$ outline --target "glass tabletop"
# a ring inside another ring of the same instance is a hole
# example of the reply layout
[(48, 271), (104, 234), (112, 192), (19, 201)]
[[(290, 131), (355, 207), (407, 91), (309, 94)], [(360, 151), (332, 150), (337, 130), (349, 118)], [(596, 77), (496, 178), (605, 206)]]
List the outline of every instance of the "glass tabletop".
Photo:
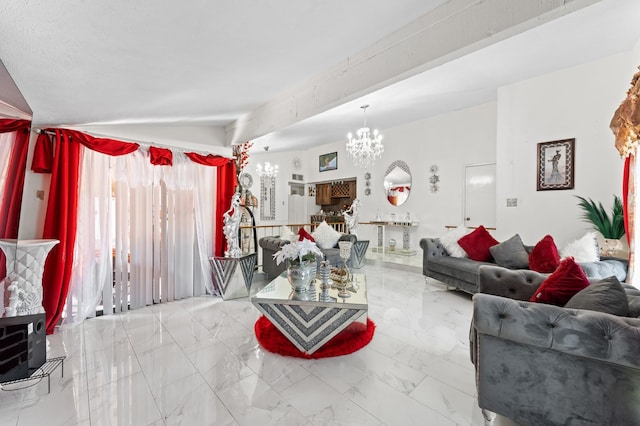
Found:
[(347, 285), (347, 289), (350, 297), (344, 298), (338, 296), (339, 289), (334, 288), (330, 288), (324, 292), (320, 288), (320, 279), (315, 279), (315, 291), (300, 292), (298, 293), (293, 291), (285, 273), (277, 277), (261, 290), (253, 296), (252, 301), (258, 301), (274, 303), (285, 302), (304, 304), (311, 304), (315, 305), (324, 304), (353, 305), (355, 307), (367, 306), (366, 278), (364, 274), (353, 274), (353, 282)]

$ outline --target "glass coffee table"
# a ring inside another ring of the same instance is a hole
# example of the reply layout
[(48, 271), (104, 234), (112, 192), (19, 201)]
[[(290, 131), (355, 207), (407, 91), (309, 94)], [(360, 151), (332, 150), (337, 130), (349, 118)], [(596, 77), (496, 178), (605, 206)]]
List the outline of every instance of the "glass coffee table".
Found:
[(352, 323), (361, 321), (366, 327), (368, 307), (365, 274), (353, 274), (353, 283), (348, 287), (350, 298), (339, 298), (337, 289), (320, 290), (320, 280), (315, 281), (316, 292), (294, 293), (284, 273), (271, 282), (251, 299), (254, 306), (289, 340), (303, 353), (312, 354)]

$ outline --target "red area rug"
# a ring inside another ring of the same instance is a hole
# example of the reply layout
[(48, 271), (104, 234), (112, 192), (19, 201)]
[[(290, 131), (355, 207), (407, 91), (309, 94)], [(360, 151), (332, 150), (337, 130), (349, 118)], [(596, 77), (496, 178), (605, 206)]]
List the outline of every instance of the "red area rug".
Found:
[(295, 347), (263, 314), (256, 322), (254, 328), (257, 339), (263, 348), (270, 352), (277, 353), (281, 355), (311, 359), (340, 356), (352, 353), (367, 345), (373, 338), (375, 328), (375, 324), (369, 319), (367, 319), (367, 325), (356, 323), (351, 324), (314, 353), (310, 355), (302, 352)]

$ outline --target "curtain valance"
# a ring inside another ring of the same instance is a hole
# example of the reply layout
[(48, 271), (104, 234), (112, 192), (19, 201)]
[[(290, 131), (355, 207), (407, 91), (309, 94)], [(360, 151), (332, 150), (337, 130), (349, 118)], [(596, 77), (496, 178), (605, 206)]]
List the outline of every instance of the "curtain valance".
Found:
[[(67, 129), (56, 129), (52, 128), (43, 130), (37, 138), (31, 168), (35, 173), (51, 173), (53, 161), (53, 154), (52, 141), (49, 135), (54, 132), (59, 140), (62, 135), (67, 140), (72, 140), (79, 143), (92, 150), (108, 155), (117, 156), (129, 154), (139, 149), (140, 145), (136, 143), (120, 141), (108, 138), (97, 138), (79, 131)], [(204, 155), (193, 152), (184, 153), (191, 161), (203, 165), (217, 167), (228, 165), (233, 159), (210, 154)], [(173, 154), (170, 149), (150, 146), (149, 151), (150, 163), (156, 165), (172, 165)]]

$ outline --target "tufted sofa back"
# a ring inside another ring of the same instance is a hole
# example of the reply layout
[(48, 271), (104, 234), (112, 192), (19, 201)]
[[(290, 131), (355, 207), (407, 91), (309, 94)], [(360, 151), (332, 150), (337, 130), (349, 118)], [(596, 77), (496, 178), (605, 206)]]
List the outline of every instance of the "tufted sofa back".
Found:
[(621, 317), (599, 312), (569, 309), (551, 305), (520, 301), (479, 293), (474, 296), (474, 305), (473, 324), (478, 333), (489, 335), (515, 342), (553, 350), (569, 354), (613, 363), (633, 368), (640, 369), (640, 319)]

